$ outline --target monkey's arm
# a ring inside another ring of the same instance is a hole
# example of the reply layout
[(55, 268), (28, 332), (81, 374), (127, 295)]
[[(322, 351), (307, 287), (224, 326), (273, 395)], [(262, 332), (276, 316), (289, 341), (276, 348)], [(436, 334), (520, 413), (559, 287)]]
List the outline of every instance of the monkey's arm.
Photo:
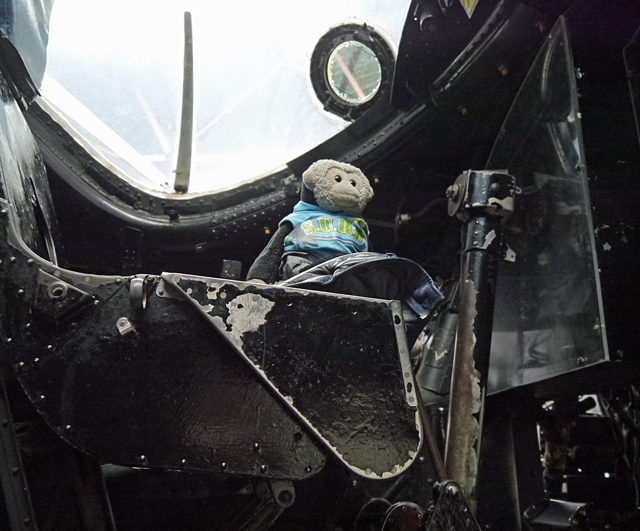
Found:
[(254, 262), (247, 273), (247, 281), (254, 281), (258, 280), (267, 283), (274, 283), (277, 279), (280, 262), (284, 251), (284, 243), (286, 236), (290, 234), (293, 229), (292, 222), (286, 221), (281, 224), (268, 243)]

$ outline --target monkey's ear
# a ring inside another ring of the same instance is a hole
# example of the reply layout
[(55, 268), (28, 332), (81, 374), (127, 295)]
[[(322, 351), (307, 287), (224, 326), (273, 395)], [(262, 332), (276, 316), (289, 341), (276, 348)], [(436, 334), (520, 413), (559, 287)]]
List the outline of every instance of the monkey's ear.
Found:
[(305, 171), (302, 176), (303, 183), (313, 192), (320, 178), (320, 174), (321, 172), (319, 167), (313, 165)]
[(327, 159), (322, 159), (312, 164), (302, 175), (302, 179), (304, 183), (310, 190), (314, 191), (317, 185), (325, 179), (327, 174), (332, 167), (340, 167), (340, 163)]

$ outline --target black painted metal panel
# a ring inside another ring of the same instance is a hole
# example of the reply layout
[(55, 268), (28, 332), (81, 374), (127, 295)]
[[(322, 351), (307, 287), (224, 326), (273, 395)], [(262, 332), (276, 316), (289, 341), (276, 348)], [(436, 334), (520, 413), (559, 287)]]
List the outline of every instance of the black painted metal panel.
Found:
[(389, 477), (400, 473), (412, 463), (421, 443), (421, 431), (416, 410), (416, 397), (399, 302), (364, 298), (174, 274), (164, 274), (162, 289), (179, 293), (192, 302), (259, 375), (263, 375), (282, 399), (298, 416), (353, 472), (372, 477)]
[(281, 405), (220, 337), (185, 303), (156, 296), (150, 290), (155, 280), (152, 276), (142, 288), (149, 291), (145, 310), (133, 308), (140, 302), (132, 299), (136, 278), (108, 277), (82, 274), (60, 269), (32, 254), (15, 233), (16, 211), (4, 200), (0, 217), (0, 270), (3, 276), (0, 291), (1, 337), (6, 355), (14, 366), (19, 379), (36, 408), (59, 435), (79, 449), (118, 464), (182, 470), (198, 470), (296, 479), (306, 477), (323, 468), (326, 456), (300, 424)]

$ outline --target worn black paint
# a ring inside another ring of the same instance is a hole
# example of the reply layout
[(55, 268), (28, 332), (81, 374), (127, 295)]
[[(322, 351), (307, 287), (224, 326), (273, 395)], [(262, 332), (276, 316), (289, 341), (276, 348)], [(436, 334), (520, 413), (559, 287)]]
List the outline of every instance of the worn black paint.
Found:
[(420, 439), (416, 424), (416, 409), (407, 404), (398, 349), (406, 346), (398, 344), (390, 302), (370, 299), (330, 295), (318, 292), (226, 282), (221, 286), (211, 285), (203, 278), (188, 278), (181, 274), (177, 284), (213, 321), (223, 332), (233, 332), (230, 316), (230, 303), (243, 294), (252, 294), (258, 303), (262, 297), (275, 303), (265, 317), (266, 323), (242, 335), (241, 355), (246, 356), (253, 366), (261, 369), (283, 399), (289, 396), (295, 410), (313, 427), (344, 462), (361, 473), (377, 474), (396, 473), (419, 451)]

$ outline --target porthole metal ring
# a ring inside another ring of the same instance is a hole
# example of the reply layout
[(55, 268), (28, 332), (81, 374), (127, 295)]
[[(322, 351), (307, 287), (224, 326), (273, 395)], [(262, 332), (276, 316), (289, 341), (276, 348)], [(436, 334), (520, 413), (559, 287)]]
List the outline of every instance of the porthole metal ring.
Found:
[(311, 57), (310, 74), (311, 83), (318, 99), (325, 110), (351, 121), (356, 119), (383, 97), (389, 95), (395, 59), (391, 48), (385, 39), (371, 27), (365, 24), (345, 24), (331, 29), (318, 42)]

